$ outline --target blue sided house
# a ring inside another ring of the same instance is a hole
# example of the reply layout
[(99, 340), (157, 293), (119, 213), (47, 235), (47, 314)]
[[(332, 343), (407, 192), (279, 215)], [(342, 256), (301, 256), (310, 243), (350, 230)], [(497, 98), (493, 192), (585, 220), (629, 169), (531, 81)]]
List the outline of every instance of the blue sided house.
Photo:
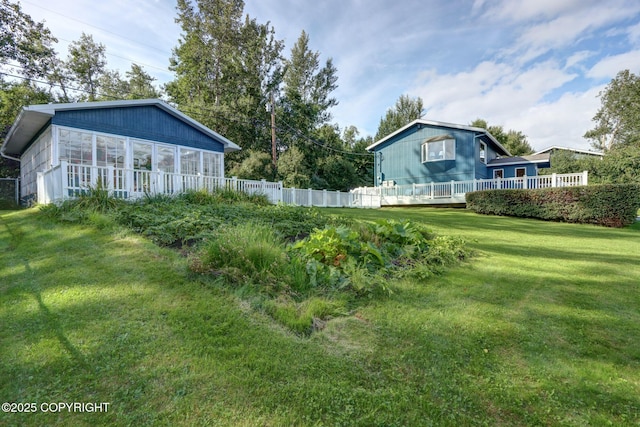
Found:
[(538, 176), (538, 169), (550, 167), (550, 153), (519, 157), (513, 156), (485, 129), (469, 126), (418, 119), (405, 126), (366, 148), (375, 154), (374, 185), (385, 187), (448, 182), (467, 182), (477, 180), (516, 178)]
[(135, 197), (151, 192), (173, 193), (213, 179), (224, 179), (224, 153), (240, 150), (236, 144), (158, 99), (34, 105), (23, 108), (0, 148), (1, 155), (20, 161), (21, 177), (21, 200), (25, 203), (35, 202), (46, 203), (74, 196), (100, 181), (117, 195), (124, 198)]

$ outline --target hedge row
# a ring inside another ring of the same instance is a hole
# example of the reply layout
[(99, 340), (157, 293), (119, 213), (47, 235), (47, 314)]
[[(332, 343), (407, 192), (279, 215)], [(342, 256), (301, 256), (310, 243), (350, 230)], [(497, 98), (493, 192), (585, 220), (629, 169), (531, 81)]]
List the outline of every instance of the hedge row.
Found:
[(466, 194), (467, 207), (478, 213), (533, 218), (556, 221), (596, 224), (611, 227), (622, 227), (630, 224), (635, 221), (640, 204), (640, 184), (604, 184), (588, 186), (536, 189), (538, 190), (490, 190), (474, 192)]

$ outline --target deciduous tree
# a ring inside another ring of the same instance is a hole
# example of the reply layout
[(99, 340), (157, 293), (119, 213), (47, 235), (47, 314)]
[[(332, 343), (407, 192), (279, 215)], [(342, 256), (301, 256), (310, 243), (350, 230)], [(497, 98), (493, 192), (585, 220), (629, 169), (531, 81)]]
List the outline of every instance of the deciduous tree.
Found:
[(601, 106), (592, 120), (596, 123), (594, 128), (585, 133), (584, 137), (591, 141), (593, 147), (599, 150), (609, 150), (618, 145), (640, 145), (640, 77), (627, 70), (622, 70), (616, 76), (599, 95), (601, 102)]

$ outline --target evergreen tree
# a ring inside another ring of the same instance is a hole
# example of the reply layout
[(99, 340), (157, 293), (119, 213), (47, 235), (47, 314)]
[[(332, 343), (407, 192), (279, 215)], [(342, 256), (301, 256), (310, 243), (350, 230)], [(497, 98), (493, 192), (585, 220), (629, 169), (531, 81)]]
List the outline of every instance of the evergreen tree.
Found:
[(407, 95), (401, 95), (394, 107), (387, 110), (385, 117), (380, 119), (380, 122), (374, 139), (377, 141), (392, 133), (415, 120), (421, 118), (424, 114), (423, 101), (420, 97), (412, 98)]
[(330, 108), (338, 104), (337, 100), (330, 95), (337, 87), (337, 71), (330, 57), (326, 62), (324, 67), (320, 68), (319, 57), (321, 53), (311, 51), (309, 47), (309, 36), (303, 30), (291, 51), (291, 56), (285, 63), (284, 83), (283, 96), (281, 100), (282, 114), (290, 131), (286, 140), (287, 145), (298, 143), (303, 148), (307, 143), (306, 139), (310, 136), (312, 132), (331, 120)]
[[(240, 0), (178, 0), (178, 22), (182, 27), (182, 35), (178, 45), (173, 51), (170, 68), (176, 75), (175, 79), (166, 85), (166, 91), (170, 98), (179, 108), (238, 144), (245, 149), (255, 148), (265, 151), (270, 143), (268, 124), (269, 120), (266, 108), (271, 91), (279, 85), (282, 42), (275, 40), (273, 29), (247, 17), (242, 21), (244, 2)], [(225, 164), (230, 166), (241, 161), (246, 154), (240, 153)]]

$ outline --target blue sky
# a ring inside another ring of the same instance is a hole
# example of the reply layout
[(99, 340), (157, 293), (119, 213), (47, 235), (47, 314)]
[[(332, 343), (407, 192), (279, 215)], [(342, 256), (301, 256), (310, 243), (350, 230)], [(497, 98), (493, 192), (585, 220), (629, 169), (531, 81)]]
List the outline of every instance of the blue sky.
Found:
[[(338, 88), (334, 94), (340, 104), (332, 109), (333, 121), (343, 128), (354, 124), (363, 136), (375, 134), (380, 119), (402, 94), (423, 98), (427, 119), (464, 124), (481, 117), (491, 124), (522, 131), (536, 150), (555, 145), (589, 149), (589, 143), (581, 136), (593, 126), (591, 120), (600, 105), (597, 95), (620, 70), (627, 69), (640, 75), (640, 3), (636, 0), (439, 0), (327, 0), (319, 1), (283, 0), (245, 0), (245, 12), (262, 23), (269, 21), (286, 45), (285, 57), (303, 29), (309, 34), (311, 50), (319, 51), (323, 62), (331, 56), (338, 71)], [(166, 0), (112, 0), (105, 2), (82, 0), (21, 0), (22, 9), (39, 22), (43, 20), (61, 42), (57, 50), (66, 57), (68, 42), (79, 38), (83, 30), (107, 47), (108, 67), (127, 70), (134, 61), (162, 83), (173, 78), (166, 69), (172, 48), (176, 45), (181, 31), (175, 23), (175, 2)]]

